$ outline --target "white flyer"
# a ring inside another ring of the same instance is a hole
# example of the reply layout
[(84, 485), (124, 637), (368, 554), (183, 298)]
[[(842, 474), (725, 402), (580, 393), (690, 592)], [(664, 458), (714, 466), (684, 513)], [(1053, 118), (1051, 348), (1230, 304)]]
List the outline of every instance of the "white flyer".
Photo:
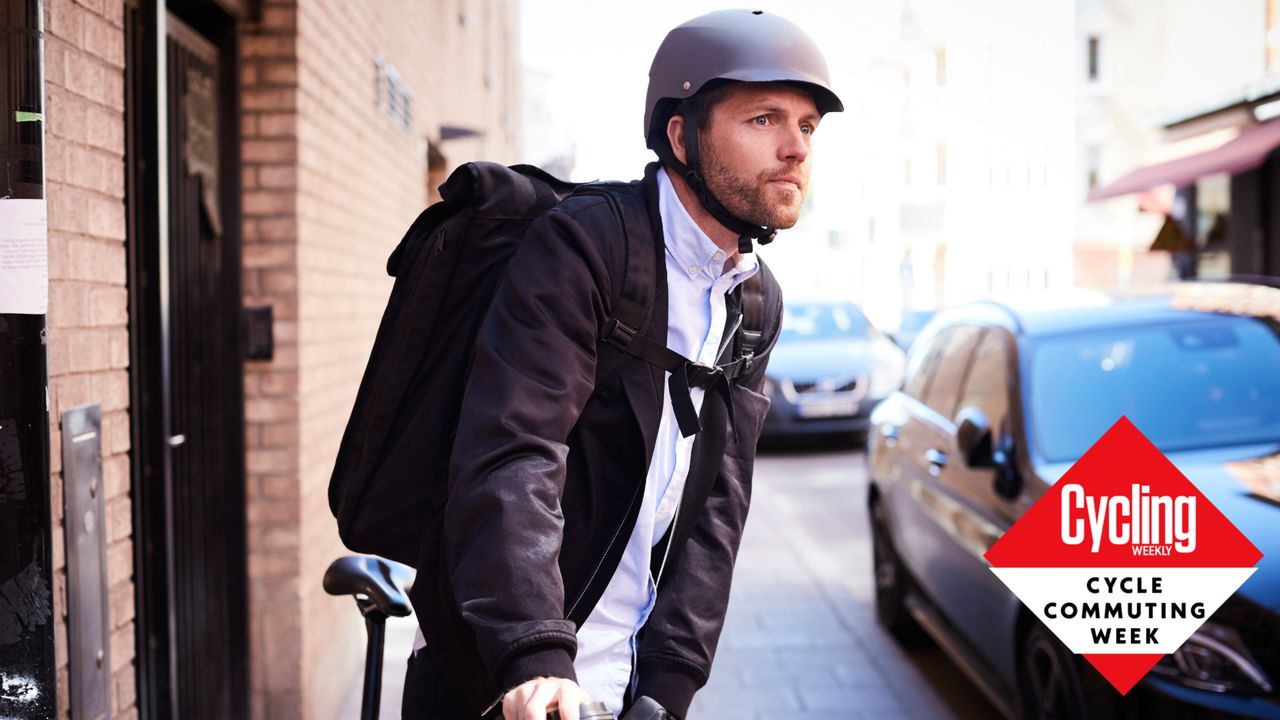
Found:
[(46, 315), (48, 303), (48, 260), (47, 203), (45, 199), (7, 199), (0, 199), (0, 313), (29, 314)]

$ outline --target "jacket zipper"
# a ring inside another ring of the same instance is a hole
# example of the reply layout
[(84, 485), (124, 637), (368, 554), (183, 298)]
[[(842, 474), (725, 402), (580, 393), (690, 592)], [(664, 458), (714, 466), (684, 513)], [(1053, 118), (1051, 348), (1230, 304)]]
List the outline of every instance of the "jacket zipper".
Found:
[(645, 483), (641, 483), (636, 489), (624, 515), (624, 519), (618, 526), (583, 588), (566, 614), (566, 619), (570, 619), (573, 613), (596, 577), (606, 558), (625, 524), (625, 518), (630, 515), (636, 499)]

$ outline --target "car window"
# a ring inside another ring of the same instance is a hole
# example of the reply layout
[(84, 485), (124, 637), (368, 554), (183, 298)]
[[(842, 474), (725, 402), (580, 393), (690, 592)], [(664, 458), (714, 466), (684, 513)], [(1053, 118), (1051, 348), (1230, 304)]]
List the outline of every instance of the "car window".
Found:
[(994, 329), (988, 329), (976, 347), (957, 409), (974, 406), (981, 410), (989, 422), (993, 432), (993, 443), (997, 443), (1002, 433), (1010, 402), (1008, 385), (1009, 381), (1008, 346), (1004, 333)]
[(797, 303), (785, 306), (780, 337), (780, 342), (803, 340), (820, 340), (846, 338), (869, 338), (872, 332), (870, 323), (857, 306), (849, 303)]
[(924, 403), (949, 420), (954, 414), (956, 401), (974, 348), (980, 338), (980, 329), (970, 325), (962, 325), (957, 327), (942, 347), (924, 395)]
[(1042, 339), (1032, 352), (1028, 376), (1030, 424), (1042, 455), (1051, 462), (1075, 460), (1123, 414), (1162, 452), (1208, 447), (1280, 441), (1280, 326), (1249, 318), (1224, 316), (1174, 324), (1115, 328)]
[(910, 351), (907, 362), (903, 392), (919, 400), (923, 401), (926, 388), (941, 350), (954, 332), (954, 328), (944, 328), (925, 341), (917, 344)]

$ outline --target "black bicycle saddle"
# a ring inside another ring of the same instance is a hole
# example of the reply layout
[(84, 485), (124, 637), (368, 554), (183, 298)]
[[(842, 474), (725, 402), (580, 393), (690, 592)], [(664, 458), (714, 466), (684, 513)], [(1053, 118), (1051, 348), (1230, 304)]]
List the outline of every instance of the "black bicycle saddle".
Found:
[(323, 577), (323, 589), (331, 595), (354, 595), (366, 597), (377, 610), (390, 617), (405, 617), (413, 612), (402, 587), (405, 583), (405, 573), (394, 567), (392, 563), (380, 558), (360, 556), (344, 556), (332, 562)]

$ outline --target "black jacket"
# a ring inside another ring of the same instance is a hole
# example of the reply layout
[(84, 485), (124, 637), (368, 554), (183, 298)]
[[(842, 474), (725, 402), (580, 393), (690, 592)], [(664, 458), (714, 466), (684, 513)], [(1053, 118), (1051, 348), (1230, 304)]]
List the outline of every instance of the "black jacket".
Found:
[[(600, 598), (618, 564), (635, 522), (662, 411), (664, 372), (641, 361), (629, 360), (602, 387), (596, 387), (597, 334), (610, 314), (622, 246), (619, 221), (603, 197), (572, 197), (534, 222), (512, 260), (478, 336), (454, 446), (447, 509), (428, 532), (412, 597), (433, 659), (478, 713), (492, 704), (503, 691), (537, 676), (575, 677), (576, 630)], [(639, 638), (639, 695), (649, 695), (682, 717), (708, 676), (728, 601), (733, 566), (748, 508), (755, 446), (769, 401), (761, 392), (767, 360), (777, 336), (783, 302), (776, 280), (761, 262), (766, 322), (760, 351), (731, 389), (737, 436), (731, 431), (725, 401), (716, 393), (706, 393), (678, 521), (670, 533), (671, 552), (654, 608)], [(647, 168), (644, 180), (614, 194), (622, 202), (645, 203), (649, 227), (627, 227), (631, 242), (654, 243), (657, 296), (644, 335), (666, 341), (668, 316), (665, 261), (654, 164)], [(741, 286), (727, 297), (728, 318), (735, 320), (741, 301)]]

